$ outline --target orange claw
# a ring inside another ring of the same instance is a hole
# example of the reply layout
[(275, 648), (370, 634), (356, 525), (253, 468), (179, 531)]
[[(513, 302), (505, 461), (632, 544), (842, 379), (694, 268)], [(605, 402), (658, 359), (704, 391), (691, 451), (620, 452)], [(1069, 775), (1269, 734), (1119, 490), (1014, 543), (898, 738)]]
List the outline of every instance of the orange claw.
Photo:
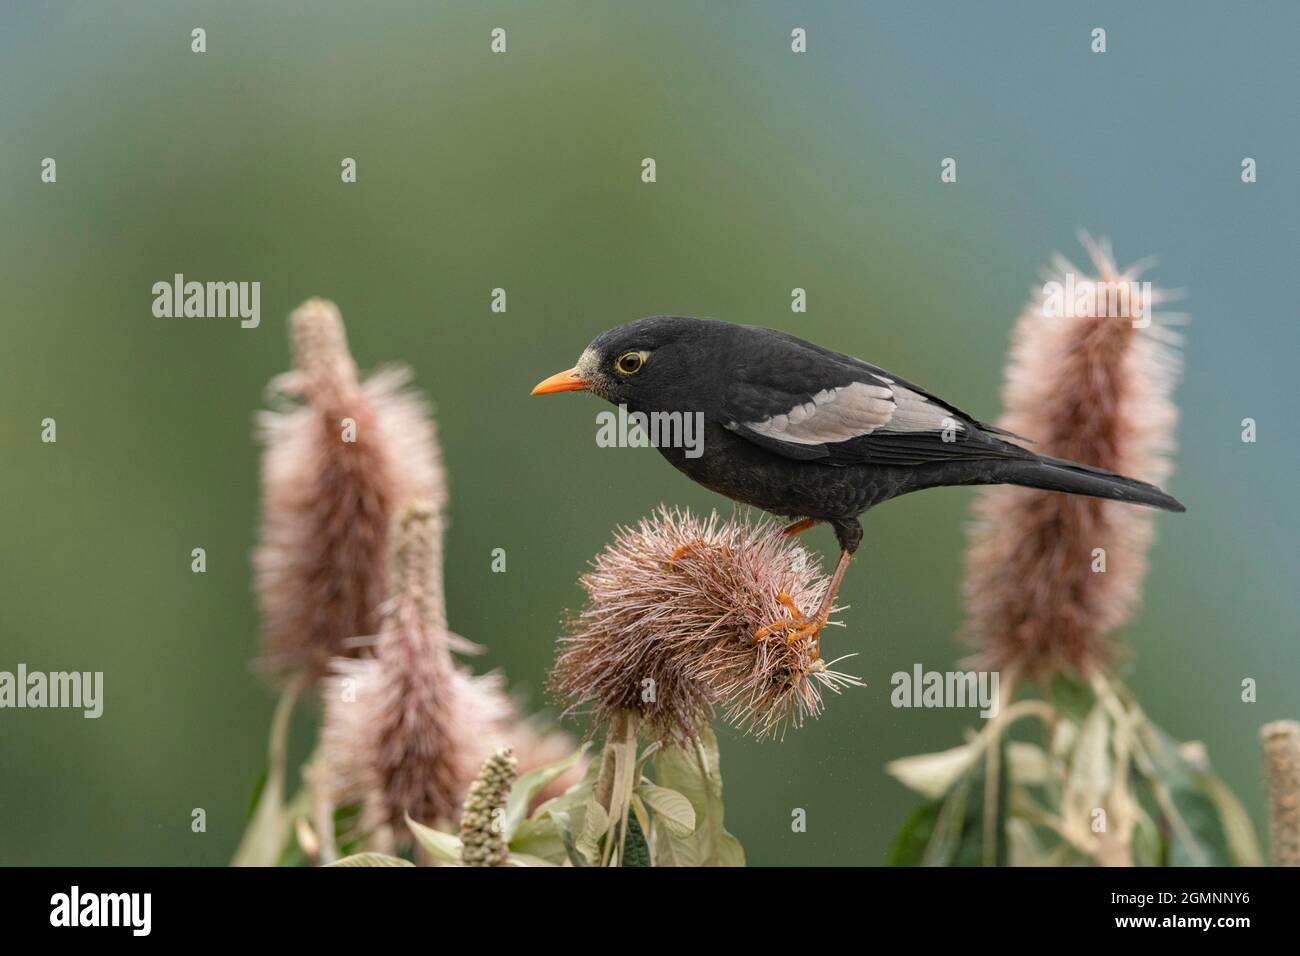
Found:
[(806, 619), (791, 597), (787, 593), (783, 592), (778, 595), (777, 600), (790, 611), (794, 621), (798, 622), (802, 622)]
[[(798, 609), (788, 595), (782, 593), (777, 600), (791, 612), (790, 619), (760, 628), (755, 633), (755, 639), (763, 639), (778, 631), (785, 631), (790, 645), (801, 639), (809, 639), (813, 642), (812, 659), (818, 661), (820, 654), (819, 634), (827, 623), (846, 569), (852, 557), (852, 552), (842, 550), (831, 580), (819, 607), (811, 618), (805, 617)], [(800, 522), (790, 527), (795, 528)]]
[(668, 559), (668, 566), (670, 570), (675, 569), (675, 564), (679, 558), (688, 553), (693, 549), (693, 544), (686, 544), (675, 549)]
[(755, 633), (755, 640), (765, 639), (780, 631), (785, 631), (787, 644), (792, 644), (810, 637), (813, 641), (813, 659), (817, 659), (820, 653), (818, 635), (827, 622), (828, 615), (824, 614), (814, 620), (806, 617), (787, 593), (782, 592), (776, 599), (788, 610), (790, 615), (788, 619), (759, 628)]

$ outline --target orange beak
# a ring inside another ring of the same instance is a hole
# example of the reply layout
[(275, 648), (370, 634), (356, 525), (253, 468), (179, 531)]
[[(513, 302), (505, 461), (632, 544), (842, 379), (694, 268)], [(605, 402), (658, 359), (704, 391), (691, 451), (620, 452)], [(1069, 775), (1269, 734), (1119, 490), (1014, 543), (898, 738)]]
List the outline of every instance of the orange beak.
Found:
[(590, 382), (580, 377), (579, 371), (576, 367), (553, 375), (539, 383), (532, 391), (531, 395), (538, 395), (585, 389), (589, 386)]

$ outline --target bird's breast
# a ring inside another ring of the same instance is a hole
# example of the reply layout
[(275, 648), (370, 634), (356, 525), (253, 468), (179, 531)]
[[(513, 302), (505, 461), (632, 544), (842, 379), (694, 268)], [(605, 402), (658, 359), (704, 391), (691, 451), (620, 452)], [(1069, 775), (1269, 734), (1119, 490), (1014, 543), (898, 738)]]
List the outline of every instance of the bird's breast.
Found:
[(853, 517), (884, 499), (902, 491), (902, 477), (892, 474), (893, 469), (877, 469), (870, 466), (836, 467), (813, 461), (798, 461), (769, 452), (716, 423), (706, 422), (701, 443), (697, 449), (660, 445), (659, 450), (672, 465), (698, 483), (728, 498), (778, 515), (796, 517)]

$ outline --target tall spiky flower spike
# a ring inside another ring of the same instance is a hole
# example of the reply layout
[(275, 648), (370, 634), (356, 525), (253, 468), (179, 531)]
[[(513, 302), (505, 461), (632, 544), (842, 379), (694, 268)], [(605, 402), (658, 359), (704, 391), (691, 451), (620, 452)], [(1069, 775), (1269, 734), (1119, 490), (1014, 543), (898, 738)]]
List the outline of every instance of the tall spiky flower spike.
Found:
[(323, 779), (333, 804), (363, 803), (362, 832), (371, 832), (386, 824), (399, 836), (406, 833), (405, 816), (435, 827), (454, 822), (481, 762), (512, 715), (495, 674), (476, 678), (457, 666), (452, 656), (442, 585), (442, 529), (440, 512), (428, 501), (410, 502), (398, 516), (393, 541), (389, 599), (383, 604), (383, 618), (373, 660), (341, 660), (325, 691), (325, 723), (322, 733)]
[(784, 609), (779, 597), (786, 594), (796, 606), (817, 606), (827, 586), (827, 578), (797, 543), (782, 537), (779, 526), (767, 521), (699, 519), (687, 512), (663, 508), (634, 528), (622, 528), (581, 581), (589, 600), (564, 638), (549, 680), (550, 689), (573, 710), (589, 707), (596, 713), (593, 726), (605, 724), (616, 712), (636, 711), (642, 728), (655, 736), (688, 740), (719, 704), (737, 727), (761, 737), (782, 732), (788, 721), (796, 726), (822, 709), (821, 690), (860, 683), (815, 657), (814, 645), (804, 639), (790, 644), (782, 634), (759, 638), (763, 625)]
[(402, 501), (419, 496), (441, 507), (445, 494), (432, 424), (424, 400), (403, 388), (410, 373), (401, 367), (387, 367), (362, 382), (349, 350), (340, 311), (330, 302), (313, 298), (295, 310), (288, 320), (295, 370), (272, 381), (272, 390), (299, 400), (298, 404), (258, 414), (259, 434), (265, 448), (262, 464), (263, 503), (259, 545), (254, 555), (255, 587), (262, 613), (264, 665), (271, 673), (303, 672), (312, 680), (324, 675), (332, 657), (358, 654), (354, 637), (375, 633), (377, 604), (383, 599), (388, 530), (395, 510)]
[[(1047, 283), (1024, 310), (1014, 331), (1003, 393), (1005, 413), (999, 425), (1035, 441), (1035, 450), (1163, 485), (1170, 472), (1176, 409), (1170, 398), (1180, 367), (1175, 336), (1150, 309), (1166, 297), (1139, 280), (1142, 263), (1120, 272), (1107, 245), (1082, 237), (1098, 275), (1087, 277), (1058, 255)], [(1063, 665), (1088, 674), (1106, 666), (1112, 651), (1108, 636), (1131, 619), (1138, 603), (1155, 513), (1133, 505), (998, 485), (980, 491), (966, 569), (967, 636), (979, 649), (983, 665), (1041, 676)]]

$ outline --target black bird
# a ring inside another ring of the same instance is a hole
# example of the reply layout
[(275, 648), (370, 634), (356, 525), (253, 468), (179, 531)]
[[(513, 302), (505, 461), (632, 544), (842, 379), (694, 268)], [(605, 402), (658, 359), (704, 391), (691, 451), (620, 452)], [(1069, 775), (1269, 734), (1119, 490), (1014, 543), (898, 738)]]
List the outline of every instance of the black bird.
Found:
[(1041, 456), (1007, 439), (1027, 440), (985, 423), (912, 383), (871, 364), (775, 330), (685, 317), (653, 316), (609, 330), (590, 343), (575, 366), (536, 385), (532, 395), (583, 389), (640, 413), (701, 413), (704, 425), (702, 454), (660, 444), (660, 452), (688, 477), (725, 496), (781, 516), (800, 519), (785, 530), (791, 535), (824, 520), (833, 527), (842, 552), (821, 607), (808, 618), (786, 598), (791, 620), (760, 634), (784, 628), (790, 640), (817, 636), (828, 616), (845, 571), (863, 536), (858, 517), (874, 505), (907, 493), (940, 486), (1007, 484), (1141, 504), (1181, 513), (1184, 505), (1151, 484), (1075, 462)]

